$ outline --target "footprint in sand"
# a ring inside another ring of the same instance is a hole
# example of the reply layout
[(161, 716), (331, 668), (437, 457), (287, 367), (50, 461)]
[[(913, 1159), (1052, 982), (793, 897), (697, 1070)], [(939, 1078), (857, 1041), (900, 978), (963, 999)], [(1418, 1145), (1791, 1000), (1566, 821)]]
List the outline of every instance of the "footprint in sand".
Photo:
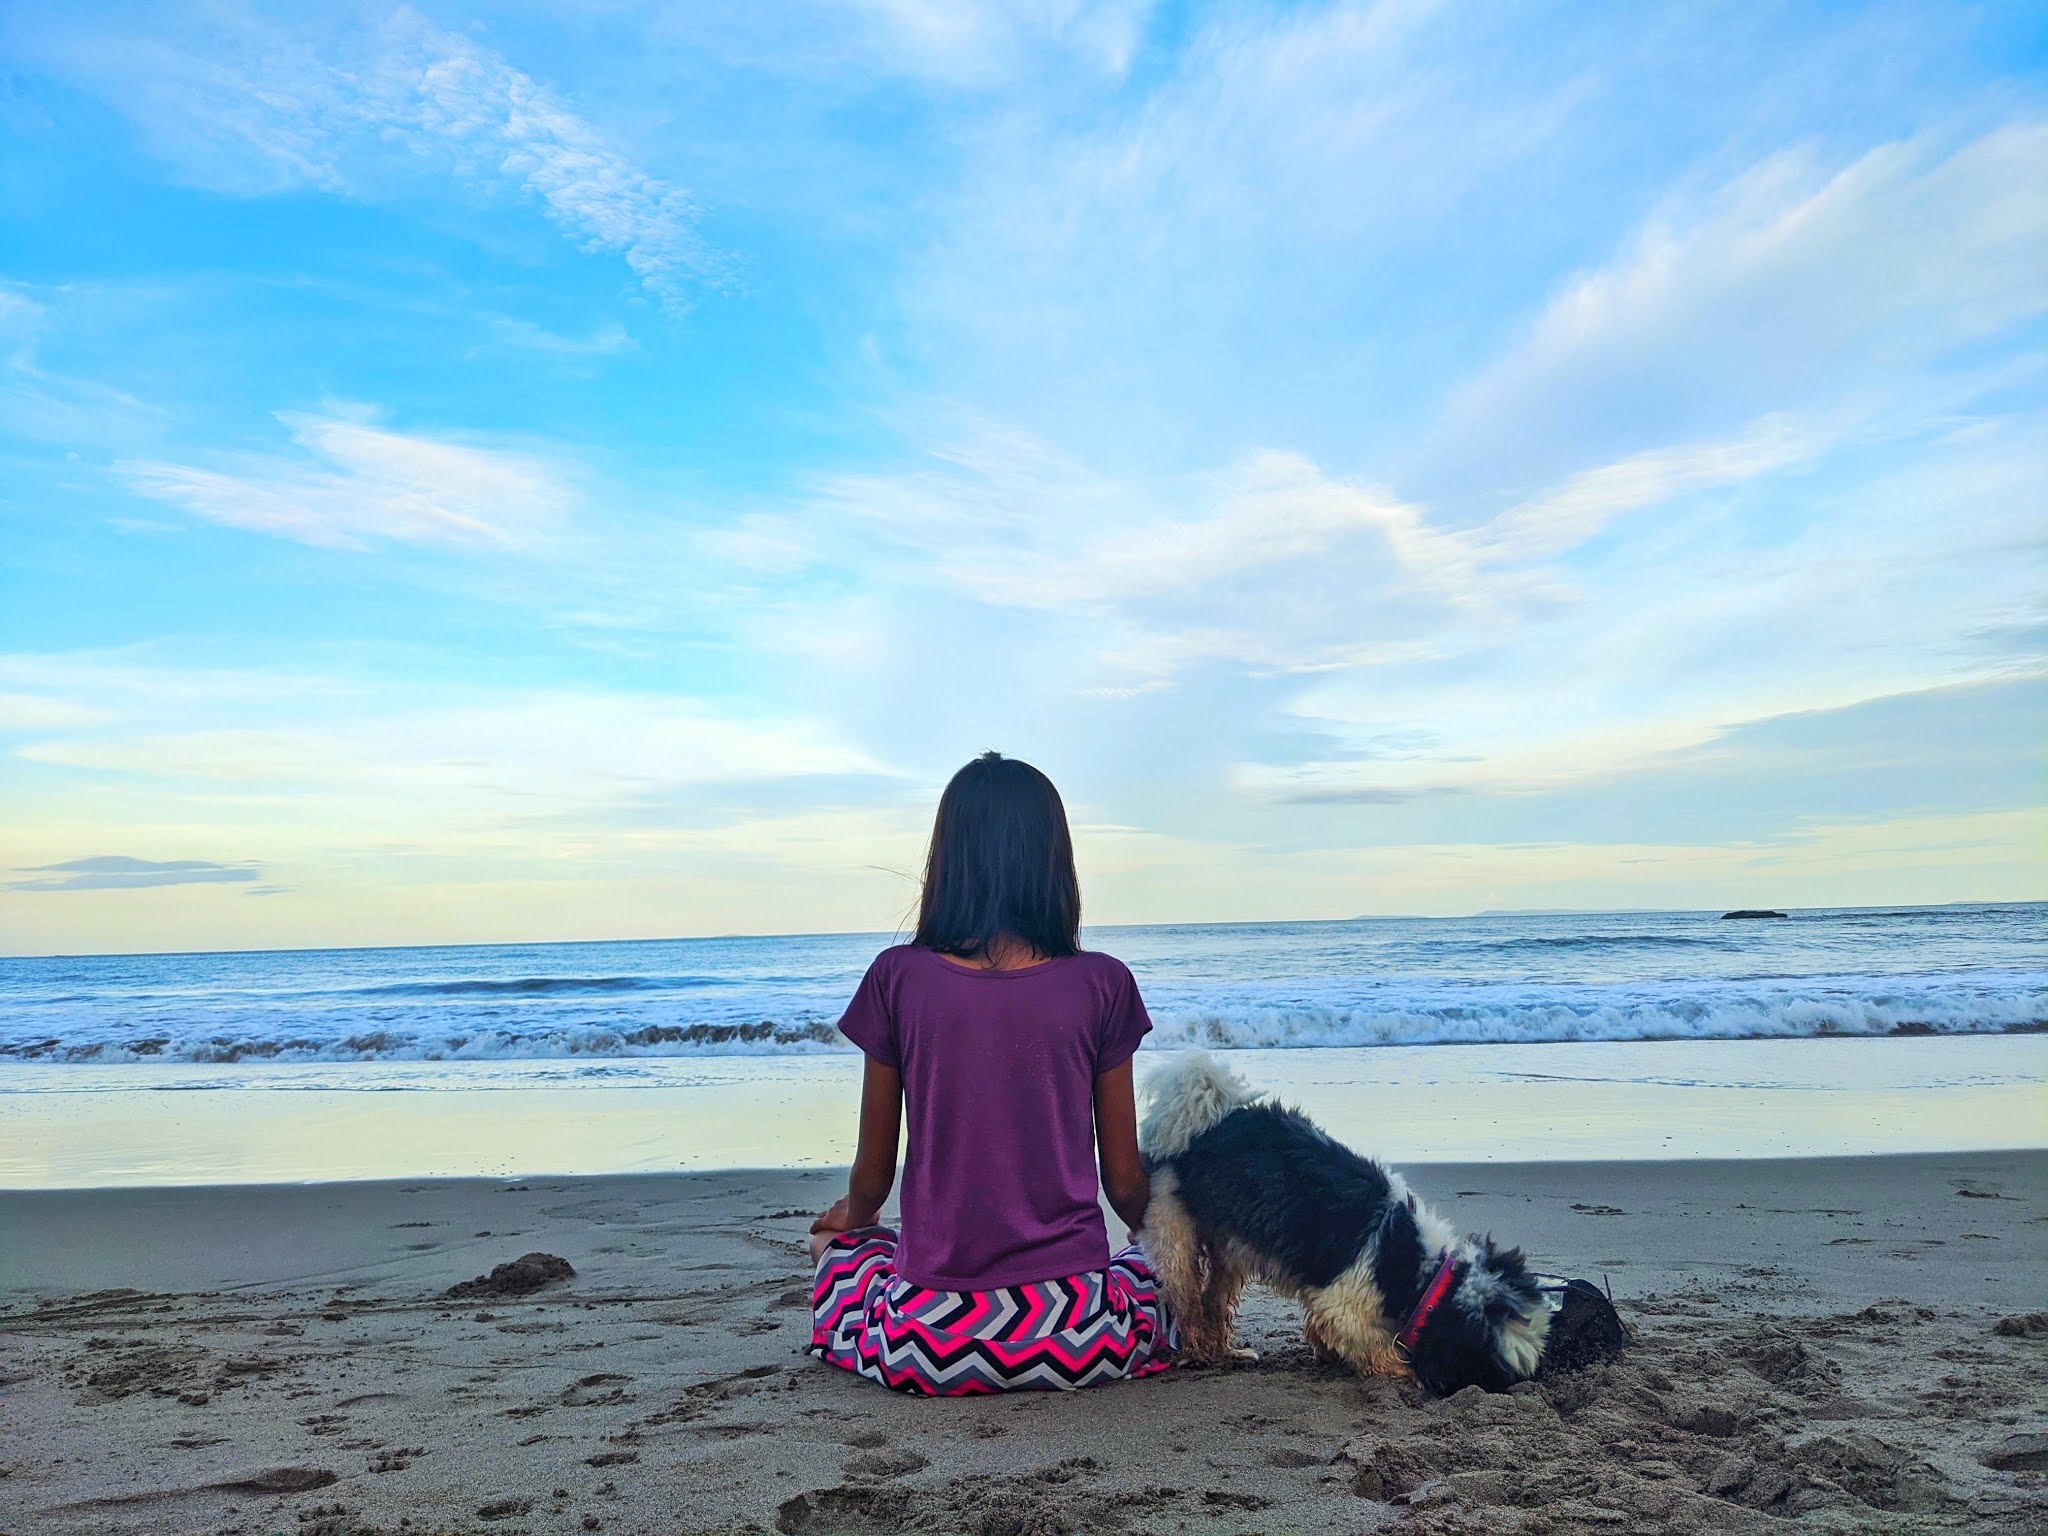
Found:
[(1255, 1495), (1225, 1490), (1205, 1490), (1200, 1498), (1204, 1505), (1211, 1508), (1224, 1508), (1248, 1511), (1262, 1510), (1271, 1507), (1271, 1500)]
[(788, 1500), (778, 1507), (775, 1528), (785, 1536), (826, 1536), (830, 1533), (858, 1532), (895, 1532), (905, 1528), (905, 1512), (901, 1506), (901, 1496), (893, 1491), (855, 1485), (815, 1490)]
[(573, 1407), (598, 1406), (626, 1401), (624, 1385), (632, 1379), (628, 1376), (612, 1373), (598, 1373), (582, 1378), (562, 1391), (559, 1400), (562, 1405)]
[(265, 1470), (246, 1477), (206, 1485), (212, 1489), (243, 1492), (287, 1494), (306, 1492), (331, 1485), (338, 1481), (338, 1475), (330, 1470), (319, 1468), (286, 1467)]
[(2019, 1433), (2009, 1437), (2005, 1443), (1980, 1457), (1982, 1465), (1998, 1471), (2036, 1474), (2048, 1471), (2048, 1435), (2036, 1433)]

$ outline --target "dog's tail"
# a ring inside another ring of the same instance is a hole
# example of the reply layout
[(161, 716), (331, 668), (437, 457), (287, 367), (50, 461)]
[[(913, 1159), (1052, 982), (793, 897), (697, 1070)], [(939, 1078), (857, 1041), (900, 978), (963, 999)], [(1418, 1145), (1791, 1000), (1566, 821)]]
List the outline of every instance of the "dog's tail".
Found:
[(1236, 1109), (1253, 1101), (1256, 1096), (1241, 1079), (1204, 1051), (1190, 1050), (1168, 1062), (1148, 1078), (1146, 1085), (1147, 1111), (1140, 1130), (1140, 1153), (1155, 1163), (1181, 1155), (1192, 1141)]

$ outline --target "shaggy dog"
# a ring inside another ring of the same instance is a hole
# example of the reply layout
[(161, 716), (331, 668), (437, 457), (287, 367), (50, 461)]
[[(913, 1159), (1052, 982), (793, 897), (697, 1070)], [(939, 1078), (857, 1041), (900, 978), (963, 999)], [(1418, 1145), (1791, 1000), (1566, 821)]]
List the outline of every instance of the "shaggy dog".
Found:
[(1148, 1083), (1149, 1105), (1139, 1139), (1153, 1182), (1140, 1241), (1181, 1324), (1184, 1360), (1207, 1364), (1250, 1353), (1232, 1350), (1232, 1318), (1247, 1279), (1258, 1279), (1302, 1304), (1305, 1338), (1321, 1359), (1343, 1359), (1365, 1374), (1412, 1375), (1433, 1393), (1448, 1393), (1473, 1384), (1500, 1391), (1537, 1373), (1550, 1324), (1550, 1305), (1519, 1251), (1497, 1249), (1490, 1238), (1460, 1237), (1389, 1171), (1332, 1140), (1300, 1112), (1261, 1101), (1237, 1077), (1203, 1052), (1191, 1052), (1161, 1070)]

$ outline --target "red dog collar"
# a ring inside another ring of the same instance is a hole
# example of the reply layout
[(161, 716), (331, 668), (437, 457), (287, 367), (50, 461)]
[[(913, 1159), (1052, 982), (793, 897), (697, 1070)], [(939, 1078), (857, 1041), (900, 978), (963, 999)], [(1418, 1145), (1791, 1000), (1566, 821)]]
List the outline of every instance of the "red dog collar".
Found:
[(1454, 1249), (1445, 1252), (1435, 1273), (1409, 1317), (1397, 1341), (1404, 1352), (1412, 1349), (1430, 1318), (1452, 1288), (1456, 1263), (1456, 1253)]

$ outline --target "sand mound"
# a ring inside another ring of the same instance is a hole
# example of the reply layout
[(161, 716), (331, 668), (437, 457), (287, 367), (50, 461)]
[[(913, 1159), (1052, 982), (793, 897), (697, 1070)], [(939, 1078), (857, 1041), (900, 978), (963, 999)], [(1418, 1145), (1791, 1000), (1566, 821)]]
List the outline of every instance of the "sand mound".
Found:
[(571, 1278), (577, 1273), (567, 1261), (555, 1255), (533, 1252), (494, 1267), (489, 1274), (452, 1286), (442, 1294), (450, 1299), (507, 1297), (527, 1294), (555, 1282)]

